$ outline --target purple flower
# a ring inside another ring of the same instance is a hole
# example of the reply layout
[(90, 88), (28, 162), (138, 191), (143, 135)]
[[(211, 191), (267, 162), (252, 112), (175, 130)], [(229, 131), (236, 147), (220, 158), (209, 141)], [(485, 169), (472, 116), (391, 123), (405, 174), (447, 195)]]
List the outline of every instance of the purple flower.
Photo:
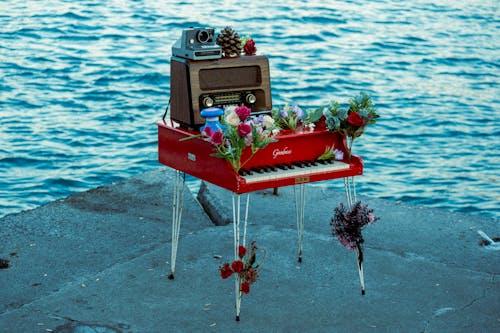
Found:
[(336, 148), (333, 152), (335, 156), (335, 160), (343, 160), (344, 156), (343, 152), (337, 149)]
[(263, 115), (259, 115), (258, 117), (253, 118), (252, 122), (255, 124), (261, 124), (263, 121)]
[(286, 109), (282, 109), (281, 111), (280, 109), (280, 115), (284, 118), (288, 117), (288, 113)]
[(296, 114), (299, 119), (303, 119), (302, 118), (304, 114), (303, 110), (297, 105), (294, 105), (292, 108), (292, 112)]

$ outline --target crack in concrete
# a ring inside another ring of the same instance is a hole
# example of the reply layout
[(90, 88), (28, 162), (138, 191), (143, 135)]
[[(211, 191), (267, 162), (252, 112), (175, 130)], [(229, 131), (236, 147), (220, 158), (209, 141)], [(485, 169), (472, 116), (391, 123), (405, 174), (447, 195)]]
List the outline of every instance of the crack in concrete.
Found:
[[(433, 316), (424, 323), (423, 328), (420, 332), (421, 333), (426, 333), (429, 328), (431, 324), (431, 321), (436, 318), (449, 312), (458, 312), (463, 311), (470, 307), (475, 303), (487, 297), (487, 293), (491, 290), (492, 287), (488, 287), (484, 289), (483, 288), (483, 293), (482, 295), (471, 300), (470, 302), (459, 308), (447, 307), (442, 308), (435, 311)], [(490, 277), (490, 281), (492, 284), (495, 280), (497, 274), (491, 274)]]

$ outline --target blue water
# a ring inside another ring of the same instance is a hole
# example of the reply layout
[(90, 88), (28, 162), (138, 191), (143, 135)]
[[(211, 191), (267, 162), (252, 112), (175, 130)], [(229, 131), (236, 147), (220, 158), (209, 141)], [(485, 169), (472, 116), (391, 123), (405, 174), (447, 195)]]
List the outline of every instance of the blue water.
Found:
[[(235, 1), (214, 2), (198, 1), (61, 1), (26, 1), (4, 0), (0, 4), (0, 216), (37, 206), (71, 194), (116, 181), (160, 166), (157, 161), (156, 121), (161, 118), (168, 99), (170, 47), (188, 26), (210, 26), (219, 30), (228, 24), (241, 34), (253, 36), (259, 53), (270, 56), (273, 106), (293, 101), (306, 108), (327, 104), (332, 98), (343, 103), (361, 91), (370, 93), (382, 118), (355, 143), (354, 151), (365, 159), (365, 175), (358, 178), (358, 192), (371, 196), (492, 217), (500, 219), (500, 129), (498, 124), (500, 59), (498, 1), (473, 0), (469, 1), (309, 1), (289, 0), (282, 5), (271, 1), (255, 1), (242, 5)], [(339, 181), (321, 185), (342, 189)]]

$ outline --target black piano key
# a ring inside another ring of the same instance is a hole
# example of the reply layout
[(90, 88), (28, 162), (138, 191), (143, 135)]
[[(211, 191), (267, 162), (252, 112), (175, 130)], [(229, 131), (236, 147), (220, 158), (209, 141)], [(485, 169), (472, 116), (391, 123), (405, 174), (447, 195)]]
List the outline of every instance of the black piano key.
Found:
[(287, 165), (283, 164), (280, 164), (276, 165), (277, 168), (282, 170), (286, 170), (288, 169)]
[(251, 169), (251, 170), (260, 174), (264, 173), (264, 170), (260, 167), (255, 167)]
[(314, 161), (309, 161), (312, 166), (317, 166), (318, 165), (317, 161), (312, 160)]

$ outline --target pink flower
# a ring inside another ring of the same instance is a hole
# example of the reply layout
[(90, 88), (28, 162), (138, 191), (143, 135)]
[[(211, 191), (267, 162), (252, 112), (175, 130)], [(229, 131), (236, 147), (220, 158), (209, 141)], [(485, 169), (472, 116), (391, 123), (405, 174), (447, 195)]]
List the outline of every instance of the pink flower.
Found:
[(356, 112), (351, 112), (348, 117), (347, 120), (347, 122), (354, 126), (363, 126), (363, 120), (360, 115)]
[(223, 143), (223, 135), (221, 131), (215, 131), (217, 132), (213, 132), (213, 134), (211, 136), (211, 143), (215, 145), (219, 145)]
[(251, 111), (251, 109), (245, 106), (240, 106), (235, 109), (236, 114), (237, 114), (241, 121), (245, 121), (250, 115)]
[(203, 133), (201, 133), (208, 137), (211, 137), (213, 132), (211, 128), (207, 126), (203, 129)]
[(244, 139), (245, 143), (245, 146), (250, 146), (252, 144), (253, 140), (252, 133), (248, 134), (247, 137), (246, 135)]
[(240, 123), (238, 126), (238, 133), (240, 137), (244, 137), (248, 135), (252, 131), (252, 127), (248, 124), (246, 123)]
[(368, 215), (368, 219), (369, 223), (371, 223), (375, 221), (375, 217), (373, 213), (371, 212), (369, 212)]

